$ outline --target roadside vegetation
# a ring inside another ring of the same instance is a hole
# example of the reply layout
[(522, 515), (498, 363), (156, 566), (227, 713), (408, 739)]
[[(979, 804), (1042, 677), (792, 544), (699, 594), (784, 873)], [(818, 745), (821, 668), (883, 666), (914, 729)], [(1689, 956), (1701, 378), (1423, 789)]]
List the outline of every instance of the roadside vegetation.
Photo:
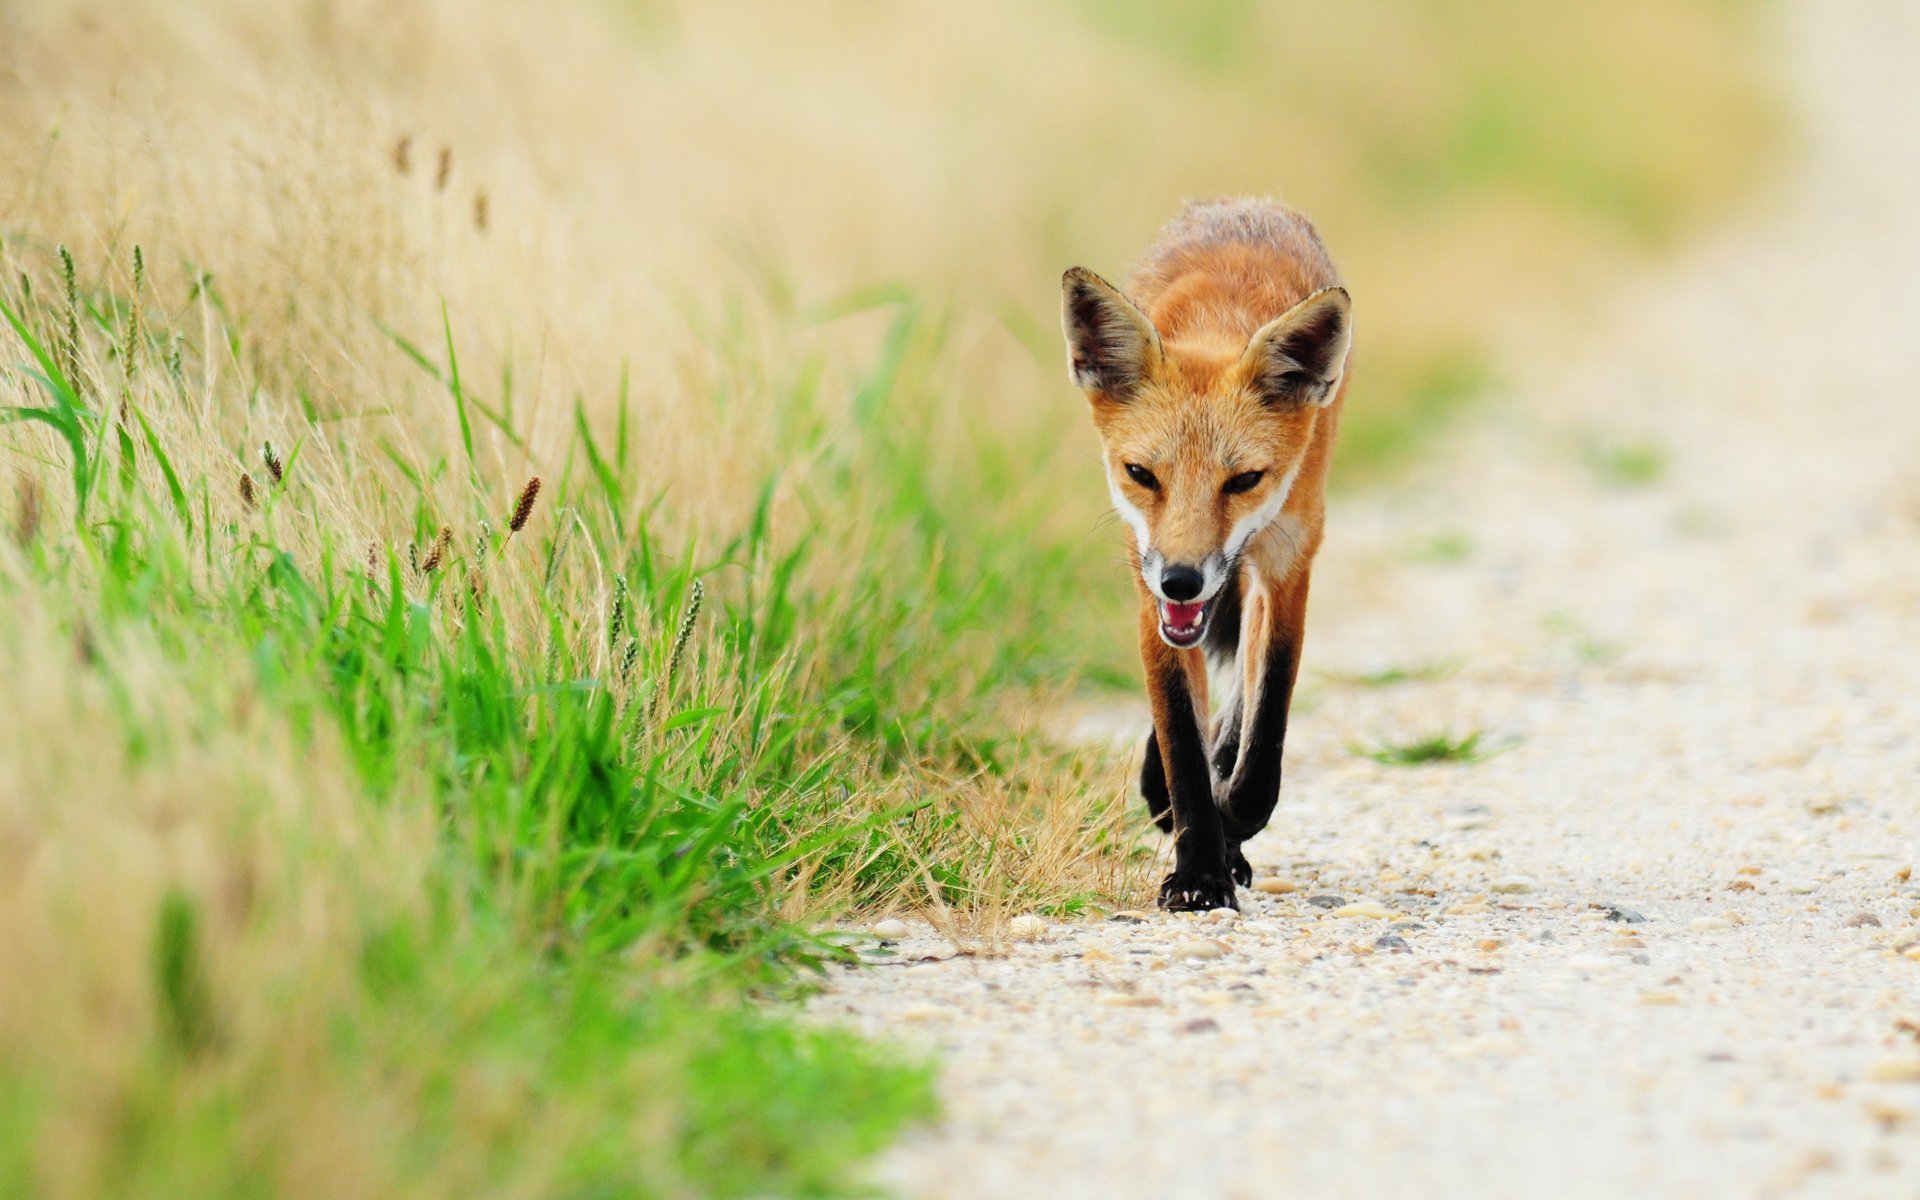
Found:
[(1351, 470), (1381, 472), (1484, 380), (1485, 327), (1546, 298), (1568, 303), (1617, 256), (1654, 251), (1735, 195), (1766, 139), (1741, 6), (1614, 5), (1575, 40), (1519, 2), (1468, 30), (1402, 0), (1342, 6), (1306, 39), (1244, 5), (979, 5), (920, 10), (575, 3), (267, 6), (170, 0), (98, 12), (43, 0), (0, 11), (0, 819), (0, 1085), (0, 1195), (537, 1196), (838, 1194), (858, 1186), (858, 1162), (932, 1109), (931, 1066), (841, 1033), (800, 1027), (776, 1005), (850, 947), (850, 916), (925, 906), (985, 948), (997, 914), (1138, 899), (1150, 851), (1116, 766), (1058, 741), (1045, 715), (1066, 688), (1131, 681), (1118, 550), (1054, 333), (1057, 269), (1077, 260), (1112, 274), (1187, 194), (1273, 190), (1316, 214), (1372, 315), (1349, 438)]

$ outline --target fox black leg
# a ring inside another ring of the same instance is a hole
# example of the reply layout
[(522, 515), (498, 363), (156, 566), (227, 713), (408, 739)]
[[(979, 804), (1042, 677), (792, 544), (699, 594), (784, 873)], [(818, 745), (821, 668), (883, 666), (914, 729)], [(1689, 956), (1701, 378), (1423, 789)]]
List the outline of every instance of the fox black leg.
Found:
[(1139, 787), (1151, 817), (1161, 831), (1169, 834), (1173, 832), (1171, 801), (1156, 731), (1150, 730), (1147, 736), (1140, 772)]

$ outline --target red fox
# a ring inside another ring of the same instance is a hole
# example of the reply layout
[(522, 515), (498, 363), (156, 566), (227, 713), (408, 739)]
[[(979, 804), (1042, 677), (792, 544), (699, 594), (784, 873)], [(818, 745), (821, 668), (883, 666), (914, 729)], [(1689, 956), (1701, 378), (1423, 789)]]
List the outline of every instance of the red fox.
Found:
[[(1082, 267), (1065, 273), (1063, 320), (1073, 381), (1089, 398), (1114, 507), (1126, 526), (1139, 603), (1139, 641), (1153, 717), (1139, 783), (1155, 821), (1174, 836), (1174, 869), (1161, 886), (1159, 904), (1170, 911), (1237, 907), (1234, 885), (1252, 882), (1241, 843), (1264, 828), (1279, 798), (1286, 724), (1302, 644), (1311, 564), (1322, 539), (1325, 482), (1346, 388), (1352, 322), (1350, 301), (1318, 236), (1306, 218), (1272, 201), (1222, 200), (1192, 204), (1160, 233), (1131, 276), (1126, 294)], [(1208, 660), (1229, 679), (1216, 721), (1209, 718)]]

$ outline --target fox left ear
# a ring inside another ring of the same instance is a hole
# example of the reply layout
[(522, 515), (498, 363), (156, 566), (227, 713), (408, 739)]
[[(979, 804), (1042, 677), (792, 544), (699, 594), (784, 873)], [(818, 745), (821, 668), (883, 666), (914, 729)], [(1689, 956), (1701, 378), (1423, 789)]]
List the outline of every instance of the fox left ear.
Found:
[(1161, 354), (1160, 339), (1150, 320), (1114, 286), (1085, 268), (1074, 267), (1063, 276), (1063, 326), (1070, 353), (1070, 378), (1091, 397), (1121, 402), (1129, 401), (1138, 387), (1153, 372)]
[(1337, 393), (1351, 343), (1351, 301), (1346, 289), (1335, 286), (1316, 291), (1254, 334), (1241, 362), (1256, 391), (1271, 405), (1329, 405)]

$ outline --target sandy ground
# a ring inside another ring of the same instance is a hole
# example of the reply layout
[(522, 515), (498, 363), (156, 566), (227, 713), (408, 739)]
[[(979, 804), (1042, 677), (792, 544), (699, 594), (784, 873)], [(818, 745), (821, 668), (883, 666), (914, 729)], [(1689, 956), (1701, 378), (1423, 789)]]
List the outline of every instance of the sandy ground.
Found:
[[(1616, 297), (1563, 353), (1516, 348), (1509, 397), (1482, 411), (1409, 485), (1336, 505), (1319, 575), (1281, 809), (1249, 854), (1268, 891), (1243, 891), (1239, 917), (1157, 915), (1054, 924), (1004, 957), (959, 956), (920, 925), (897, 948), (907, 965), (838, 973), (814, 1012), (940, 1054), (948, 1119), (895, 1150), (881, 1175), (913, 1196), (1920, 1197), (1920, 947), (1920, 762), (1920, 7), (1889, 0), (1789, 8), (1782, 38), (1804, 121), (1797, 165), (1765, 210)], [(1384, 739), (1474, 729), (1508, 750), (1475, 765), (1380, 767), (1349, 750)], [(1358, 673), (1424, 666), (1441, 673), (1388, 685), (1360, 683)]]

